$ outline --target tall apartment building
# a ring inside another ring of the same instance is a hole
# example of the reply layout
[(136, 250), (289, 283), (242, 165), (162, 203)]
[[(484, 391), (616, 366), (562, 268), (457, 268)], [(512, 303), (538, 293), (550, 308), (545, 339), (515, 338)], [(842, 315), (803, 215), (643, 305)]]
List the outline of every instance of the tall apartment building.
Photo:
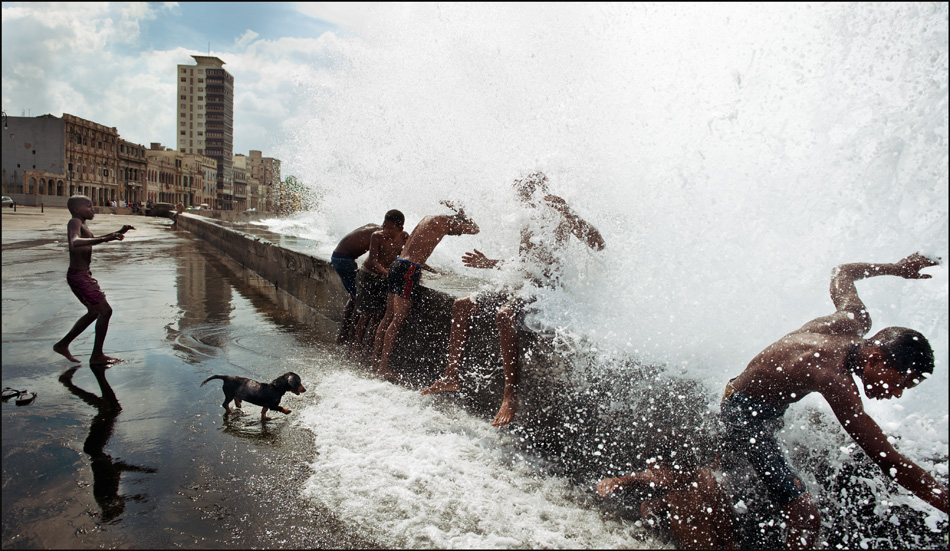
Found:
[(177, 150), (183, 153), (202, 155), (215, 159), (217, 163), (216, 202), (215, 209), (232, 209), (233, 193), (233, 174), (232, 167), (234, 107), (233, 78), (222, 66), (226, 63), (217, 57), (193, 55), (197, 65), (178, 65), (177, 110)]

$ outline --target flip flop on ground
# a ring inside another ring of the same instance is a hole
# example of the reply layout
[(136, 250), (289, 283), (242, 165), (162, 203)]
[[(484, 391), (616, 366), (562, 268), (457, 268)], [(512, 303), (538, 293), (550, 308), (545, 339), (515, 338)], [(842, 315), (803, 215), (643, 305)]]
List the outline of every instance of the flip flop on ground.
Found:
[(37, 395), (35, 392), (23, 391), (16, 399), (16, 405), (19, 406), (27, 405), (33, 402)]
[(2, 391), (2, 399), (5, 401), (15, 397), (19, 396), (26, 391), (22, 391), (8, 387), (4, 387)]

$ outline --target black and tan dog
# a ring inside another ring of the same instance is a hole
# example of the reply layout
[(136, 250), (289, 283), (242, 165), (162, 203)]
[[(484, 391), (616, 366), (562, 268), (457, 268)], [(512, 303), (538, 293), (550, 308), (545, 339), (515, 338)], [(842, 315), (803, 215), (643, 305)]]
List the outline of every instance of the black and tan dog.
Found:
[(301, 379), (296, 373), (288, 372), (275, 379), (270, 383), (263, 383), (239, 376), (213, 375), (202, 382), (201, 386), (214, 379), (222, 379), (225, 398), (223, 405), (228, 413), (233, 413), (228, 404), (234, 399), (236, 407), (240, 408), (242, 400), (262, 407), (262, 420), (267, 420), (266, 413), (269, 409), (287, 414), (291, 411), (279, 405), (283, 395), (288, 391), (293, 392), (296, 396), (306, 391), (302, 384)]

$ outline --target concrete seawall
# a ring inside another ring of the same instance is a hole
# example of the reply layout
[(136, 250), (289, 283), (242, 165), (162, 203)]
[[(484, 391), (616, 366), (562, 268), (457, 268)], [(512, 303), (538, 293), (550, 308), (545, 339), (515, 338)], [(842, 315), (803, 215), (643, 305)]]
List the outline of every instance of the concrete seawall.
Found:
[[(561, 336), (535, 333), (522, 326), (519, 330), (519, 411), (514, 422), (502, 429), (519, 439), (524, 448), (543, 460), (543, 470), (566, 476), (588, 492), (598, 478), (646, 469), (651, 458), (664, 456), (685, 468), (714, 461), (718, 436), (716, 413), (709, 406), (714, 397), (696, 381), (678, 375), (666, 366), (643, 364), (633, 357), (600, 354), (596, 343), (568, 342)], [(279, 305), (332, 338), (338, 329), (347, 296), (328, 260), (293, 250), (292, 241), (283, 246), (201, 216), (185, 214), (179, 217), (179, 227), (195, 234), (288, 294)], [(445, 368), (453, 300), (476, 289), (444, 288), (438, 279), (422, 286), (422, 298), (415, 302), (392, 355), (392, 366), (409, 388), (423, 389), (439, 377)], [(462, 391), (418, 398), (422, 400), (452, 401), (489, 423), (501, 403), (503, 380), (497, 331), (491, 315), (474, 318), (460, 372)], [(860, 452), (842, 460), (834, 447), (820, 451), (801, 446), (789, 451), (795, 465), (819, 478), (814, 490), (821, 501), (823, 517), (838, 519), (854, 512), (854, 507), (836, 497), (843, 487), (866, 504), (876, 499), (867, 487), (857, 492), (850, 482), (856, 473), (871, 479), (881, 476), (878, 468)], [(781, 531), (763, 533), (761, 526), (775, 517), (761, 483), (741, 476), (732, 480), (733, 503), (744, 502), (749, 508), (736, 518), (740, 539), (766, 547), (782, 547)], [(864, 507), (859, 515), (830, 534), (829, 541), (858, 529), (890, 541), (908, 542), (886, 518), (873, 513), (873, 507)], [(891, 510), (901, 519), (900, 526), (910, 533), (946, 541), (946, 523), (934, 533), (925, 528), (924, 514), (902, 505)], [(616, 499), (596, 501), (597, 505), (636, 520), (643, 494), (619, 492)], [(797, 420), (829, 438), (838, 431), (815, 412), (802, 411)]]
[[(641, 469), (669, 431), (660, 427), (678, 427), (677, 433), (691, 439), (699, 455), (705, 455), (715, 431), (703, 418), (707, 399), (696, 382), (671, 378), (663, 367), (642, 365), (627, 357), (605, 359), (582, 343), (569, 343), (519, 327), (519, 411), (514, 423), (505, 428), (520, 437), (526, 448), (545, 458), (554, 470), (585, 484), (594, 478), (615, 470), (618, 460), (630, 469)], [(186, 213), (179, 217), (179, 227), (196, 235), (293, 297), (284, 307), (297, 310), (311, 326), (323, 329), (329, 341), (338, 329), (347, 296), (329, 260), (296, 251), (256, 235), (226, 226), (209, 218)], [(391, 366), (409, 388), (423, 389), (440, 377), (445, 369), (453, 301), (474, 289), (441, 289), (439, 280), (423, 281), (420, 300), (416, 300), (391, 356)], [(474, 317), (460, 372), (462, 391), (438, 395), (435, 399), (450, 399), (490, 423), (500, 405), (504, 383), (497, 329), (493, 314)], [(309, 312), (301, 314), (294, 300), (306, 305)], [(646, 417), (657, 418), (657, 422), (639, 422)], [(285, 237), (273, 234), (275, 241)]]
[[(327, 328), (335, 333), (340, 323), (347, 296), (329, 260), (286, 248), (264, 238), (219, 224), (216, 220), (186, 213), (179, 217), (179, 227), (200, 237), (242, 265), (291, 295), (314, 310), (315, 314), (327, 323)], [(422, 387), (430, 385), (444, 370), (448, 344), (452, 304), (458, 295), (423, 284), (420, 299), (414, 301), (410, 315), (399, 337), (391, 359), (392, 368), (410, 384)], [(463, 367), (494, 365), (498, 368), (497, 400), (481, 384), (474, 389), (487, 410), (497, 409), (500, 402), (502, 384), (497, 332), (492, 317), (476, 319), (470, 332), (468, 351)]]
[[(662, 366), (642, 365), (630, 358), (603, 358), (583, 343), (566, 343), (550, 336), (519, 327), (519, 411), (514, 422), (505, 428), (520, 437), (526, 448), (549, 460), (549, 468), (584, 484), (615, 469), (618, 461), (630, 470), (642, 468), (655, 449), (662, 446), (670, 427), (693, 443), (697, 455), (706, 456), (715, 433), (714, 420), (704, 416), (707, 398), (695, 382), (671, 377)], [(192, 232), (305, 305), (310, 313), (302, 313), (290, 300), (284, 307), (294, 310), (313, 327), (322, 327), (329, 341), (338, 329), (347, 296), (328, 259), (316, 257), (202, 216), (185, 213), (179, 217), (179, 228)], [(391, 356), (391, 368), (401, 376), (402, 384), (419, 390), (437, 380), (445, 370), (453, 300), (476, 289), (440, 289), (439, 279), (427, 283), (423, 277), (420, 300), (416, 300)], [(504, 379), (494, 315), (478, 315), (473, 319), (460, 373), (462, 390), (433, 398), (454, 400), (471, 413), (490, 422), (501, 403)], [(656, 423), (639, 422), (646, 417), (659, 418)], [(275, 241), (287, 237), (271, 234)]]

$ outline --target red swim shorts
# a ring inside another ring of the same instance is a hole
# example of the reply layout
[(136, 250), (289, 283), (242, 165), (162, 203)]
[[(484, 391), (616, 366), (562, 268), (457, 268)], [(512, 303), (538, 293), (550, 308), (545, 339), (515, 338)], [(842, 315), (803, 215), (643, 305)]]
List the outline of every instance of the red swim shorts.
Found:
[(97, 305), (105, 299), (105, 294), (100, 288), (98, 282), (91, 275), (91, 271), (76, 270), (71, 268), (67, 272), (67, 281), (70, 288), (83, 305), (90, 307)]

